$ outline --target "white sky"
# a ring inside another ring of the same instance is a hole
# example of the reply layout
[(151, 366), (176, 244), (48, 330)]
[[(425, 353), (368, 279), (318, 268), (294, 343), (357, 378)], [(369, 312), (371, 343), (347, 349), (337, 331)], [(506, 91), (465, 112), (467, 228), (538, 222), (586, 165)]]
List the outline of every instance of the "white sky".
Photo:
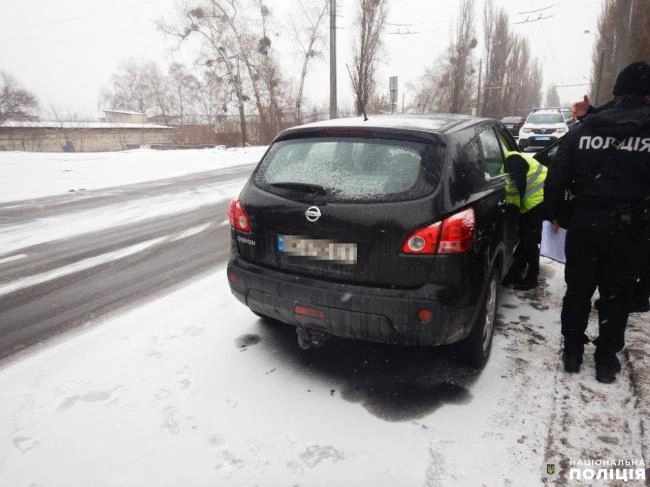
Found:
[[(179, 57), (185, 62), (192, 61), (191, 53), (170, 53), (171, 43), (155, 28), (154, 21), (173, 12), (176, 0), (114, 0), (109, 3), (98, 0), (33, 0), (26, 2), (15, 0), (0, 0), (0, 68), (14, 75), (24, 87), (36, 93), (46, 114), (50, 107), (84, 116), (96, 116), (101, 89), (110, 86), (110, 80), (120, 61), (131, 57), (167, 63)], [(602, 0), (495, 0), (495, 4), (508, 10), (512, 23), (526, 18), (518, 13), (552, 6), (544, 14), (554, 16), (544, 21), (512, 26), (516, 31), (528, 37), (535, 53), (544, 64), (544, 83), (560, 85), (587, 83), (590, 76), (593, 35), (585, 34), (585, 30), (594, 31)], [(385, 36), (388, 57), (379, 70), (378, 87), (387, 89), (388, 75), (400, 76), (400, 90), (419, 76), (447, 46), (459, 0), (392, 0), (389, 23), (410, 24), (411, 35), (389, 34)], [(351, 59), (351, 44), (348, 35), (351, 31), (355, 0), (337, 0), (339, 28), (338, 49), (339, 109), (351, 104), (350, 86), (344, 64)], [(328, 104), (328, 60), (326, 56), (317, 62), (308, 80), (307, 94), (312, 102), (324, 107)], [(298, 73), (296, 50), (292, 47), (285, 28), (280, 25), (276, 44), (281, 50), (281, 59), (288, 73)], [(280, 24), (296, 5), (292, 0), (266, 0)], [(568, 102), (580, 97), (589, 86), (559, 88), (561, 100)], [(397, 32), (397, 27), (388, 26), (387, 32)], [(407, 103), (411, 93), (405, 90)]]

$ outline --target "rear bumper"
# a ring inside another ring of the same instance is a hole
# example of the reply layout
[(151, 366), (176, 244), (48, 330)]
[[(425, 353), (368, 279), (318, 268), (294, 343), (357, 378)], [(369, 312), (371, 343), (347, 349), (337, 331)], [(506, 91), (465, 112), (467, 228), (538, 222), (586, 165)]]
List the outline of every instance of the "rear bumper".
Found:
[[(428, 283), (417, 289), (401, 290), (342, 284), (310, 278), (306, 278), (256, 265), (242, 259), (238, 256), (233, 256), (228, 265), (228, 276), (232, 293), (253, 311), (293, 326), (301, 326), (342, 337), (393, 344), (430, 346), (457, 342), (468, 336), (477, 306), (462, 306), (468, 302), (476, 303), (479, 297), (465, 296), (454, 303), (444, 299), (449, 291), (439, 285)], [(295, 313), (295, 306), (303, 306), (323, 313), (323, 318), (313, 317)], [(432, 311), (433, 319), (428, 322), (421, 322), (416, 315), (421, 308)]]

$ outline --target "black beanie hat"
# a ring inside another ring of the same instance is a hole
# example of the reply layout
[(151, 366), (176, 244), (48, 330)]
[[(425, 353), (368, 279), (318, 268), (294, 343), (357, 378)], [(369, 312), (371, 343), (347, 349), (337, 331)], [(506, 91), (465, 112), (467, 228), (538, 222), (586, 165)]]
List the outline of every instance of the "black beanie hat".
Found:
[(613, 91), (613, 96), (627, 96), (631, 95), (646, 96), (650, 95), (650, 65), (646, 62), (636, 62), (627, 66), (618, 74)]

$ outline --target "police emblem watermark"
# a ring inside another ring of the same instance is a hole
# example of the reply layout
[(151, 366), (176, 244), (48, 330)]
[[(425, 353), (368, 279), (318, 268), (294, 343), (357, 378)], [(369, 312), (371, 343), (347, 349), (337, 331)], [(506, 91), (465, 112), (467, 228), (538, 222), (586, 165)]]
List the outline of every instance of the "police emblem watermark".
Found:
[(554, 475), (556, 471), (554, 462), (549, 464), (547, 464), (546, 469), (547, 474), (550, 475)]

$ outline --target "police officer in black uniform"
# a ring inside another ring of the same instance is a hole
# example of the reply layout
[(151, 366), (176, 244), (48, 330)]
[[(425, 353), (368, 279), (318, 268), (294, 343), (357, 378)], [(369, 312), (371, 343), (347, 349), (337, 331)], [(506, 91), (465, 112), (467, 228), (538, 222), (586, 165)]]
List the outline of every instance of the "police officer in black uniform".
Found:
[[(647, 258), (646, 266), (641, 275), (635, 287), (634, 293), (629, 305), (629, 313), (644, 313), (650, 311), (650, 258)], [(613, 94), (615, 98), (598, 108), (591, 106), (587, 94), (583, 99), (572, 104), (572, 117), (581, 121), (588, 115), (597, 113), (605, 109), (611, 108), (620, 98), (620, 94), (618, 92), (619, 86), (615, 86)], [(650, 257), (650, 240), (646, 251), (648, 256)], [(594, 306), (598, 308), (600, 301), (599, 299), (594, 302)], [(619, 85), (624, 85), (623, 79)]]
[(599, 320), (599, 336), (595, 341), (596, 380), (606, 383), (613, 382), (621, 366), (616, 354), (623, 348), (630, 300), (636, 283), (646, 264), (649, 234), (650, 182), (650, 64), (638, 61), (628, 66), (618, 75), (614, 92), (619, 97), (610, 106), (586, 118), (566, 135), (549, 170), (545, 186), (545, 203), (551, 216), (558, 212), (564, 192), (570, 185), (575, 197), (566, 240), (566, 260), (565, 277), (567, 286), (561, 316), (564, 345), (563, 361), (566, 372), (579, 372), (585, 344), (589, 341), (585, 333), (591, 308), (591, 298), (597, 287), (600, 293)]

